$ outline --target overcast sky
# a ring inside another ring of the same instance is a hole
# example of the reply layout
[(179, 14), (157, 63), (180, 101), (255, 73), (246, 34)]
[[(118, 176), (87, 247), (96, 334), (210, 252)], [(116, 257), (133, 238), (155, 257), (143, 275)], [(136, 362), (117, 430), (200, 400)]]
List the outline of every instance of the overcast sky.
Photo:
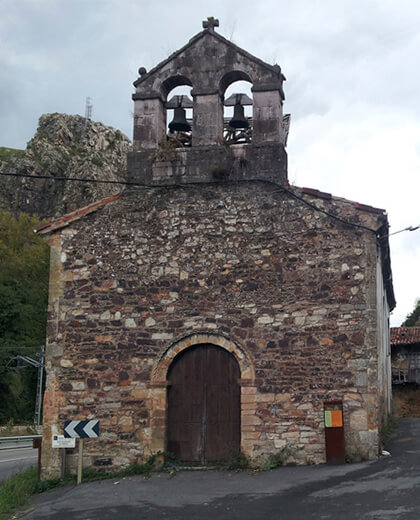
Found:
[[(289, 179), (293, 184), (310, 187), (388, 210), (391, 232), (420, 224), (420, 4), (417, 0), (244, 0), (235, 3), (224, 0), (189, 1), (154, 0), (0, 0), (0, 146), (24, 148), (36, 130), (38, 118), (43, 113), (59, 112), (84, 115), (86, 97), (91, 96), (93, 104), (93, 119), (115, 127), (132, 137), (132, 85), (140, 65), (150, 69), (202, 30), (201, 21), (212, 15), (220, 20), (219, 33), (270, 64), (278, 63), (286, 77), (284, 112), (293, 114), (288, 144)], [(397, 327), (413, 308), (420, 293), (420, 230), (390, 236), (394, 282), (397, 304), (392, 316), (392, 325)]]

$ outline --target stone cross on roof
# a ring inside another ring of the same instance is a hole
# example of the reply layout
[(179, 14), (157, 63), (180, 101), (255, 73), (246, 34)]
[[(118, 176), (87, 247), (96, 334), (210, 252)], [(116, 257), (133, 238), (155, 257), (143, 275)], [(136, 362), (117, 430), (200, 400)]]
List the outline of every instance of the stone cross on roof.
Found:
[(214, 27), (218, 27), (219, 25), (219, 20), (214, 18), (215, 17), (208, 17), (207, 20), (203, 21), (202, 24), (203, 28), (205, 29), (209, 29), (210, 31), (214, 31)]

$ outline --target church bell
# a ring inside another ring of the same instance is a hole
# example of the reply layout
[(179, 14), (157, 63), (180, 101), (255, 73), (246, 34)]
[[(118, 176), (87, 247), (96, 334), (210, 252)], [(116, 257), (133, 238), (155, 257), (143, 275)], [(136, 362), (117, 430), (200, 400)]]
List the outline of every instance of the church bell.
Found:
[(238, 98), (234, 106), (234, 113), (232, 118), (229, 122), (229, 126), (233, 128), (240, 129), (245, 129), (249, 127), (249, 123), (244, 114), (244, 108), (239, 99)]
[(169, 129), (171, 132), (178, 131), (190, 131), (191, 127), (186, 118), (186, 112), (184, 108), (179, 106), (174, 109), (174, 115), (173, 119), (169, 124)]

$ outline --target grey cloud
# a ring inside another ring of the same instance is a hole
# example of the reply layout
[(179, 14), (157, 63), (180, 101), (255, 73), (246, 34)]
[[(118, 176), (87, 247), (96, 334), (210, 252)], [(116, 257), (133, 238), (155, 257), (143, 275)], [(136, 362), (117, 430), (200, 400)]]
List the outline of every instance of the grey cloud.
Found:
[[(420, 132), (420, 104), (418, 100), (420, 77), (417, 67), (420, 45), (418, 30), (420, 15), (417, 0), (401, 0), (397, 3), (380, 0), (266, 0), (243, 0), (240, 5), (222, 0), (210, 0), (206, 3), (186, 0), (182, 5), (171, 0), (148, 1), (108, 0), (3, 0), (0, 22), (0, 146), (24, 147), (35, 131), (39, 116), (45, 112), (84, 113), (85, 96), (93, 97), (94, 119), (116, 127), (131, 137), (132, 117), (131, 95), (139, 66), (150, 68), (186, 43), (189, 38), (201, 30), (201, 21), (212, 14), (220, 19), (219, 32), (250, 52), (268, 62), (277, 62), (287, 77), (285, 111), (293, 113), (289, 144), (290, 172), (307, 185), (370, 204), (382, 200), (377, 188), (383, 178), (398, 179), (398, 185), (410, 186), (410, 192), (420, 189), (419, 182), (413, 175), (420, 163), (420, 145), (414, 144), (407, 150), (407, 142), (418, 143), (416, 132)], [(375, 170), (377, 149), (366, 150), (365, 141), (369, 133), (382, 135), (384, 121), (389, 125), (402, 121), (401, 131), (393, 136), (395, 142), (385, 150), (392, 164), (403, 164), (400, 172), (387, 168), (387, 161), (382, 161), (380, 170)], [(391, 183), (382, 187), (393, 195), (388, 195), (390, 218), (404, 221), (404, 206), (413, 206), (409, 193), (408, 203), (404, 194)], [(395, 295), (404, 294), (403, 301), (413, 301), (418, 288), (397, 286)], [(355, 172), (346, 175), (348, 160), (354, 164)], [(365, 123), (363, 136), (359, 135), (362, 118)], [(404, 308), (397, 313), (404, 316), (412, 309)], [(403, 163), (398, 155), (400, 149), (404, 149)], [(405, 213), (413, 219), (415, 208)]]

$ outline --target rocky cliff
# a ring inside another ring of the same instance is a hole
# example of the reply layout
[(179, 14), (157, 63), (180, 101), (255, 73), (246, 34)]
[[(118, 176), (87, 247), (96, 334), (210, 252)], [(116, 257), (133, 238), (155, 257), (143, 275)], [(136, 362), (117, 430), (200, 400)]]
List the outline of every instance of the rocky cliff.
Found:
[(43, 114), (39, 121), (39, 126), (35, 135), (28, 143), (26, 151), (0, 148), (0, 174), (4, 172), (29, 175), (29, 178), (4, 177), (0, 176), (0, 209), (17, 212), (22, 211), (46, 218), (58, 216), (95, 201), (121, 191), (123, 186), (116, 184), (109, 184), (38, 179), (37, 175), (47, 176), (53, 179), (58, 177), (117, 181), (126, 180), (126, 155), (131, 147), (131, 141), (120, 131), (77, 115), (55, 114)]

